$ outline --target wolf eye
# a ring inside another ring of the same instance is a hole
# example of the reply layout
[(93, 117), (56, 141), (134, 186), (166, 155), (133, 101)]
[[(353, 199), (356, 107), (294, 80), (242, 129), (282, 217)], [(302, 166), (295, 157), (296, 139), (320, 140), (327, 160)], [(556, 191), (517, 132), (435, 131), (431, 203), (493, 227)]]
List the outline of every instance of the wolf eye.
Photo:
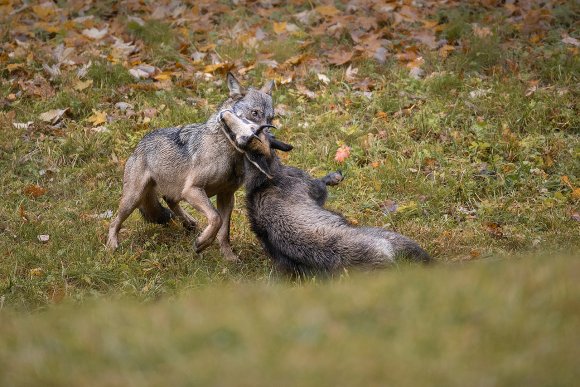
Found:
[(257, 110), (253, 110), (251, 113), (253, 117), (258, 117), (259, 113)]

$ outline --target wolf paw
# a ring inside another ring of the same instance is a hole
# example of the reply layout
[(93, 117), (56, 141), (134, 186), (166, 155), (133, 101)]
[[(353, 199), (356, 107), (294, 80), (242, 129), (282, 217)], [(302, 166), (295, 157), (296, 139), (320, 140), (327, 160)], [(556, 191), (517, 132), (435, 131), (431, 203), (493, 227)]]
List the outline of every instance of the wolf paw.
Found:
[(333, 186), (338, 185), (344, 178), (341, 171), (340, 170), (335, 172), (330, 173), (323, 178), (323, 180), (326, 185)]

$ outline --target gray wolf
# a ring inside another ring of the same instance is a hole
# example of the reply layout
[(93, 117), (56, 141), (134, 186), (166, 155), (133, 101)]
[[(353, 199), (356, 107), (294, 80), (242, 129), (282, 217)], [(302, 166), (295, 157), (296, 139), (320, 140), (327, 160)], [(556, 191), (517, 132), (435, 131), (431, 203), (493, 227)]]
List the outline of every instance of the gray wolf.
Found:
[[(322, 179), (314, 179), (302, 170), (282, 164), (272, 145), (273, 141), (284, 144), (272, 136), (267, 125), (261, 126), (242, 119), (232, 112), (222, 112), (221, 117), (226, 124), (223, 128), (229, 134), (229, 138), (238, 141), (236, 145), (244, 154), (244, 183), (246, 191), (247, 209), (252, 228), (268, 254), (280, 269), (291, 274), (300, 276), (315, 273), (333, 273), (347, 267), (372, 268), (383, 267), (395, 262), (396, 258), (403, 256), (422, 262), (428, 262), (432, 259), (416, 242), (400, 234), (373, 227), (354, 227), (341, 215), (323, 208), (327, 193), (325, 185), (334, 184), (339, 180), (335, 174), (330, 174)], [(247, 133), (248, 128), (254, 133), (250, 136), (240, 136), (239, 133)], [(279, 146), (275, 148), (291, 149), (291, 145)]]
[[(117, 215), (110, 224), (107, 245), (110, 250), (118, 248), (118, 233), (124, 220), (138, 207), (145, 220), (164, 225), (175, 217), (180, 219), (186, 228), (196, 229), (195, 219), (180, 207), (179, 202), (183, 199), (207, 218), (208, 224), (195, 241), (196, 253), (202, 252), (217, 237), (222, 255), (229, 260), (238, 259), (232, 250), (229, 239), (230, 219), (234, 203), (234, 193), (243, 183), (243, 156), (231, 144), (221, 129), (222, 123), (218, 115), (221, 110), (228, 109), (235, 112), (238, 116), (258, 125), (271, 124), (274, 114), (272, 98), (273, 81), (266, 83), (261, 89), (243, 88), (232, 74), (228, 72), (227, 79), (229, 97), (219, 106), (218, 111), (204, 123), (155, 130), (144, 136), (126, 162), (123, 181), (123, 191)], [(209, 198), (217, 194), (217, 210), (212, 204)], [(158, 196), (162, 196), (168, 208), (161, 205)]]

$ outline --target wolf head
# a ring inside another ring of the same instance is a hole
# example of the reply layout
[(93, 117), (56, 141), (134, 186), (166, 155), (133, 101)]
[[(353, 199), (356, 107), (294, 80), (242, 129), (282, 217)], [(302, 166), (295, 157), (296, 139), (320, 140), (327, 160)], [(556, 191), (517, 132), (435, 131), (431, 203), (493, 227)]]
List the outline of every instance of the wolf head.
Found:
[(232, 100), (231, 109), (238, 117), (245, 119), (258, 125), (271, 125), (274, 117), (274, 111), (272, 97), (272, 92), (274, 85), (273, 81), (267, 82), (262, 88), (258, 89), (242, 87), (232, 73), (228, 73), (227, 78), (227, 82), (230, 100)]
[(289, 151), (293, 149), (292, 145), (288, 144), (276, 139), (268, 129), (275, 128), (269, 124), (259, 125), (249, 120), (240, 117), (234, 112), (230, 110), (223, 110), (220, 114), (220, 118), (223, 123), (224, 132), (237, 149), (243, 152), (248, 160), (268, 176), (270, 176), (270, 166), (276, 155), (275, 150)]

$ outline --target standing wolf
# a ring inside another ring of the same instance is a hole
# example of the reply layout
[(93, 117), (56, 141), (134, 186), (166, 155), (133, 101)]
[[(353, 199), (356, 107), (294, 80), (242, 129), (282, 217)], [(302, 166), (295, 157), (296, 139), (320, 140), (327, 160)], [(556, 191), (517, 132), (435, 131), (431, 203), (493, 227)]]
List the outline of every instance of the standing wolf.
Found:
[[(231, 260), (237, 259), (231, 248), (229, 240), (230, 217), (234, 204), (234, 193), (243, 182), (243, 155), (236, 151), (220, 128), (223, 124), (216, 113), (211, 116), (206, 123), (159, 129), (147, 134), (139, 143), (133, 153), (128, 159), (125, 166), (122, 195), (117, 216), (110, 224), (108, 236), (107, 247), (112, 250), (118, 248), (118, 233), (124, 220), (138, 207), (146, 221), (164, 224), (176, 215), (181, 220), (186, 228), (195, 229), (196, 221), (180, 207), (179, 202), (184, 200), (197, 210), (204, 214), (208, 221), (208, 225), (200, 234), (195, 243), (197, 254), (208, 247), (217, 236), (221, 252), (226, 259)], [(271, 94), (274, 83), (270, 81), (260, 89), (243, 88), (232, 74), (228, 72), (227, 79), (229, 97), (220, 106), (218, 112), (224, 109), (229, 109), (239, 116), (258, 125), (271, 124), (274, 112)], [(217, 194), (217, 211), (208, 199)], [(158, 197), (162, 195), (169, 208), (162, 207)]]
[[(340, 175), (330, 174), (322, 179), (313, 179), (305, 171), (281, 164), (271, 144), (276, 140), (265, 129), (268, 125), (259, 126), (241, 118), (231, 112), (223, 111), (220, 118), (227, 124), (223, 127), (229, 137), (245, 155), (245, 180), (247, 207), (252, 229), (260, 240), (266, 251), (280, 268), (292, 274), (302, 275), (312, 273), (331, 273), (346, 267), (376, 268), (386, 266), (393, 263), (398, 256), (405, 256), (416, 261), (427, 262), (432, 259), (416, 242), (402, 235), (375, 227), (354, 227), (341, 215), (323, 208), (326, 197), (326, 185), (333, 185), (341, 179)], [(249, 127), (254, 136), (240, 135), (248, 132)], [(290, 145), (276, 147), (290, 149)]]

